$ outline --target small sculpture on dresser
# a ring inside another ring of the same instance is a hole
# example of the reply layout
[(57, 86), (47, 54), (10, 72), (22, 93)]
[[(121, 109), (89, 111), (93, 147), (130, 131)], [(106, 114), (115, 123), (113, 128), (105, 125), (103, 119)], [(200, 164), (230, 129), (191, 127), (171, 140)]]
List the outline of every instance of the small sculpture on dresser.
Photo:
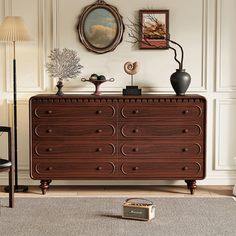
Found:
[(138, 73), (138, 72), (140, 68), (140, 63), (136, 61), (136, 62), (133, 63), (128, 61), (124, 65), (124, 70), (127, 74), (131, 75), (131, 86), (126, 86), (126, 89), (123, 89), (123, 95), (141, 95), (141, 89), (138, 88), (138, 86), (134, 86), (133, 83), (133, 75), (137, 73)]
[(80, 63), (80, 59), (76, 51), (65, 48), (61, 51), (57, 48), (52, 50), (49, 56), (50, 60), (50, 62), (46, 63), (46, 67), (47, 71), (52, 78), (56, 78), (58, 79), (57, 86), (58, 90), (56, 94), (60, 96), (63, 95), (62, 89), (63, 85), (63, 79), (73, 79), (77, 77), (81, 72), (81, 68), (83, 68), (83, 67)]

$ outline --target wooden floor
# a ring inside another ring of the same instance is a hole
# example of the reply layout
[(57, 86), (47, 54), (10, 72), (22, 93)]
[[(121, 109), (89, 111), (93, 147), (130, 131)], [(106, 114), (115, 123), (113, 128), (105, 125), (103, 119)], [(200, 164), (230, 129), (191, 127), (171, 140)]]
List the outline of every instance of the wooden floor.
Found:
[[(193, 196), (190, 194), (188, 189), (184, 186), (50, 186), (50, 188), (47, 192), (46, 195), (42, 195), (41, 190), (38, 186), (30, 186), (28, 193), (16, 193), (15, 196), (18, 197), (219, 197), (232, 196), (232, 192), (233, 186), (198, 186)], [(3, 188), (0, 188), (0, 197), (8, 197), (8, 194), (4, 192)]]

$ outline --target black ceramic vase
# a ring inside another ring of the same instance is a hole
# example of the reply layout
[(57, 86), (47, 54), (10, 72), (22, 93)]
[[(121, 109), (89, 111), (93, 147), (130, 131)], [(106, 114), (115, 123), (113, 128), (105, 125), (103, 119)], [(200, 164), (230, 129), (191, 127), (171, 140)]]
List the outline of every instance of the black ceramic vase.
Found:
[(186, 71), (185, 73), (185, 69), (176, 69), (176, 72), (173, 73), (170, 78), (171, 84), (177, 96), (178, 95), (185, 95), (185, 93), (187, 90), (190, 84), (191, 80), (191, 76)]
[(58, 81), (56, 86), (58, 89), (57, 93), (55, 94), (60, 96), (64, 95), (63, 90), (62, 92), (63, 85), (62, 81)]

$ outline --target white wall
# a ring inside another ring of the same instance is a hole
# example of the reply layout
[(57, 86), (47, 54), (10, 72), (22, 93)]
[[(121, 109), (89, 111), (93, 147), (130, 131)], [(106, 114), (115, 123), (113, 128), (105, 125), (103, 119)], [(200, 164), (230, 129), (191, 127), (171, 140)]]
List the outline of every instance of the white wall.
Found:
[[(124, 23), (128, 24), (128, 20), (137, 17), (139, 9), (170, 9), (170, 36), (184, 47), (185, 55), (185, 67), (192, 77), (192, 83), (187, 93), (197, 93), (205, 96), (208, 100), (207, 161), (207, 176), (205, 180), (197, 182), (200, 184), (234, 184), (236, 180), (236, 165), (233, 160), (236, 155), (236, 128), (234, 123), (236, 119), (236, 81), (234, 77), (236, 65), (234, 57), (236, 50), (236, 29), (234, 24), (236, 17), (234, 13), (236, 6), (236, 0), (158, 0), (129, 0), (106, 0), (110, 4), (116, 6), (123, 17)], [(94, 2), (89, 0), (0, 0), (0, 20), (2, 21), (5, 15), (22, 15), (34, 39), (33, 42), (17, 43), (17, 72), (18, 106), (19, 174), (20, 183), (37, 185), (39, 181), (34, 181), (29, 178), (28, 99), (33, 95), (41, 93), (55, 93), (55, 81), (51, 80), (45, 72), (44, 66), (50, 51), (54, 47), (74, 49), (78, 51), (81, 58), (81, 63), (84, 67), (80, 77), (88, 77), (91, 73), (103, 74), (107, 77), (114, 77), (116, 82), (103, 84), (101, 88), (106, 93), (121, 93), (122, 89), (129, 83), (129, 77), (123, 72), (123, 64), (127, 61), (140, 61), (142, 70), (135, 76), (135, 81), (145, 92), (166, 93), (174, 93), (169, 81), (170, 76), (178, 66), (173, 59), (173, 52), (169, 50), (140, 50), (128, 43), (128, 30), (126, 29), (122, 43), (117, 47), (115, 51), (100, 55), (87, 51), (79, 41), (76, 29), (78, 22), (78, 17), (84, 7)], [(0, 43), (0, 125), (12, 125), (12, 50), (11, 46)], [(64, 92), (71, 93), (91, 93), (94, 89), (92, 84), (80, 82), (80, 78), (65, 83)], [(134, 181), (53, 181), (57, 184), (98, 184), (109, 183), (138, 184)], [(180, 181), (175, 182), (165, 181), (143, 181), (142, 184), (184, 184)], [(2, 142), (0, 153), (5, 154), (4, 142)], [(0, 179), (6, 180), (6, 176), (1, 175)]]

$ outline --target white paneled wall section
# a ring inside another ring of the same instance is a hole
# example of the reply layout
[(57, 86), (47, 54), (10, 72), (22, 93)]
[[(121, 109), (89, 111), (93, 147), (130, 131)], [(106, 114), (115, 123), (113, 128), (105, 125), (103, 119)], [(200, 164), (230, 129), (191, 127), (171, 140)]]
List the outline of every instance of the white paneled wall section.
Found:
[[(0, 21), (7, 15), (21, 15), (30, 29), (33, 38), (32, 42), (17, 43), (16, 51), (17, 61), (17, 71), (19, 142), (19, 181), (23, 184), (34, 184), (38, 185), (38, 181), (31, 180), (29, 176), (28, 101), (31, 96), (40, 93), (55, 93), (55, 82), (45, 72), (45, 64), (50, 50), (54, 48), (70, 48), (78, 51), (83, 65), (81, 76), (77, 79), (65, 82), (64, 92), (71, 93), (91, 93), (94, 89), (92, 84), (80, 82), (80, 78), (84, 77), (88, 78), (91, 73), (103, 74), (107, 77), (115, 77), (115, 83), (104, 83), (101, 87), (104, 93), (121, 93), (122, 89), (130, 82), (128, 77), (123, 70), (123, 64), (127, 61), (140, 61), (142, 70), (135, 76), (135, 82), (147, 93), (173, 93), (169, 78), (177, 67), (172, 50), (140, 50), (129, 43), (128, 30), (126, 26), (122, 43), (112, 52), (100, 55), (88, 52), (79, 41), (77, 31), (78, 17), (86, 5), (91, 4), (96, 0), (0, 0)], [(236, 6), (236, 0), (177, 0), (132, 0), (128, 2), (124, 0), (107, 0), (106, 2), (117, 7), (123, 18), (125, 24), (129, 24), (129, 19), (134, 20), (138, 15), (138, 11), (142, 9), (170, 9), (170, 31), (171, 37), (183, 46), (185, 53), (184, 66), (193, 78), (188, 93), (196, 93), (204, 95), (208, 101), (207, 156), (207, 176), (205, 180), (197, 182), (201, 184), (234, 184), (236, 180), (236, 167), (233, 160), (236, 155), (236, 129), (235, 125), (236, 115), (236, 81), (234, 77), (236, 65), (234, 58), (236, 51), (236, 29), (234, 24), (236, 17), (234, 13)], [(0, 43), (0, 107), (1, 111), (0, 124), (12, 126), (12, 46)], [(66, 184), (104, 184), (108, 183), (121, 184), (184, 184), (180, 181), (175, 182), (161, 181), (143, 181), (138, 183), (134, 181), (117, 182), (101, 181), (67, 181)], [(0, 143), (0, 154), (5, 154), (4, 142)], [(54, 181), (54, 184), (65, 184), (65, 181)], [(6, 176), (2, 175), (0, 178), (6, 181)]]

